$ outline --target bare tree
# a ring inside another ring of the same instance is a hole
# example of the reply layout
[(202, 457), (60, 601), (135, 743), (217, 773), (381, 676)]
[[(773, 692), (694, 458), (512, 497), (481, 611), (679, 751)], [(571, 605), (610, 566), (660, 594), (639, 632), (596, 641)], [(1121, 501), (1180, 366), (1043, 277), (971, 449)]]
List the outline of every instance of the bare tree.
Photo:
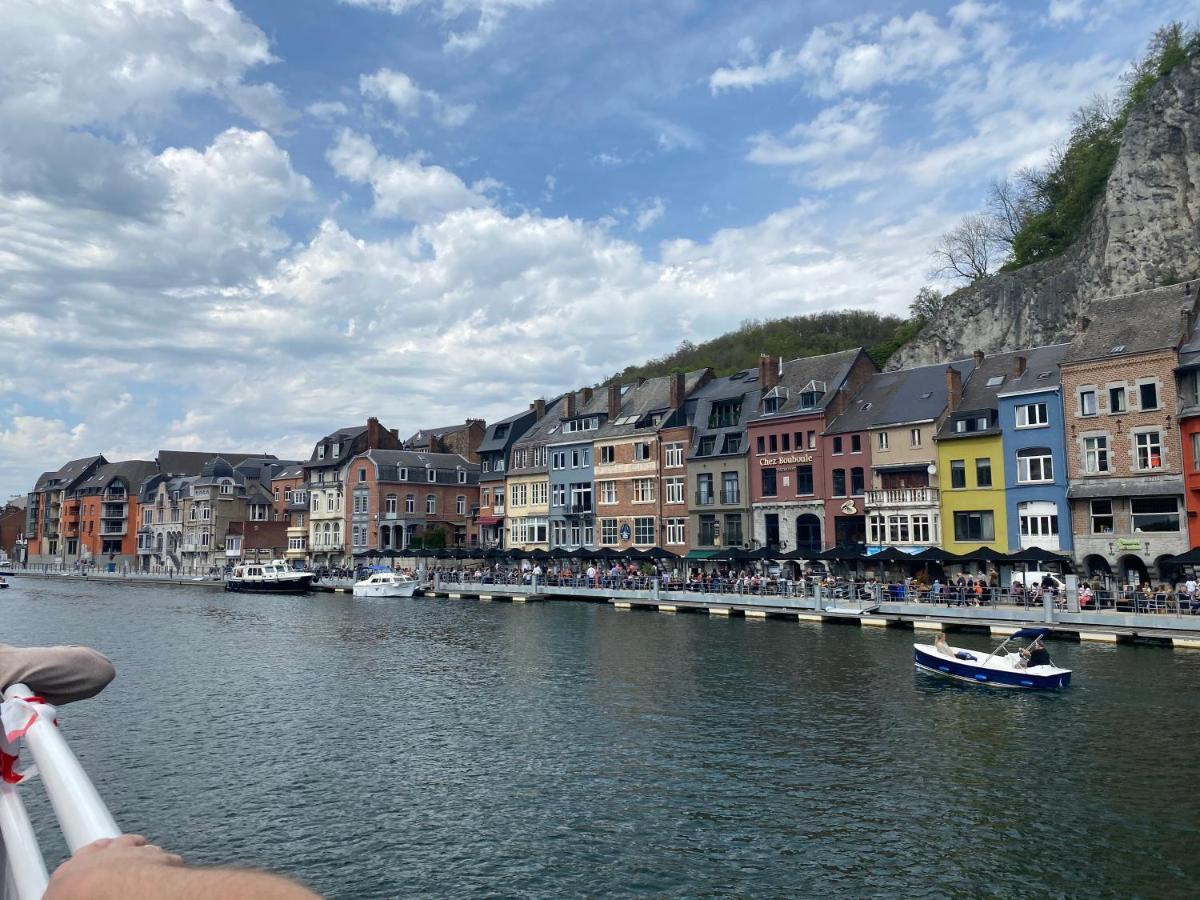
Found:
[(994, 241), (1010, 250), (1018, 234), (1028, 218), (1042, 208), (1038, 192), (1040, 173), (1033, 168), (1023, 168), (1011, 177), (992, 182), (987, 202), (987, 215), (992, 221)]
[(957, 226), (941, 236), (930, 253), (934, 263), (929, 276), (973, 282), (992, 274), (994, 263), (1003, 257), (1003, 249), (997, 242), (995, 235), (996, 226), (990, 215), (972, 214), (964, 217)]

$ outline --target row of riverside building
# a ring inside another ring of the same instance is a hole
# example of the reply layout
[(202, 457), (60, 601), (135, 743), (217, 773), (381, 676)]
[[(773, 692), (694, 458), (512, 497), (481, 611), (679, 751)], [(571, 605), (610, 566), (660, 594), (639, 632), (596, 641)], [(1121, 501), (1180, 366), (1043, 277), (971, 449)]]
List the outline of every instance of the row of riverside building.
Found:
[(101, 456), (75, 460), (39, 479), (27, 502), (27, 560), (69, 565), (80, 559), (140, 568), (200, 568), (263, 555), (314, 565), (337, 565), (371, 552), (437, 545), (534, 549), (659, 547), (701, 560), (727, 547), (768, 547), (813, 554), (833, 547), (1012, 551), (1035, 546), (1061, 553), (1087, 573), (1134, 581), (1162, 578), (1161, 560), (1200, 544), (1200, 341), (1196, 326), (1196, 281), (1095, 301), (1070, 342), (882, 373), (861, 348), (788, 361), (762, 356), (757, 367), (718, 378), (707, 369), (541, 398), (505, 420), (420, 431), (405, 441), (372, 417), (366, 425), (340, 429), (318, 440), (308, 461), (285, 461), (268, 454), (160, 452), (154, 460), (110, 462)]

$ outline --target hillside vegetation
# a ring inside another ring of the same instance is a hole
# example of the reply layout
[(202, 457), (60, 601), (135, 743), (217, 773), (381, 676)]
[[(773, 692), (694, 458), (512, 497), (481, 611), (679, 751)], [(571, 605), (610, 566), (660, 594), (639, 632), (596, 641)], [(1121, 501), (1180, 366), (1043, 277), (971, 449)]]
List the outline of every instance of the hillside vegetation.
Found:
[(671, 354), (625, 369), (608, 380), (624, 382), (636, 377), (647, 378), (710, 367), (718, 376), (757, 366), (760, 353), (789, 359), (823, 354), (860, 346), (865, 348), (879, 366), (920, 328), (921, 322), (860, 311), (842, 311), (790, 317), (772, 320), (747, 320), (736, 330), (699, 344), (685, 341)]

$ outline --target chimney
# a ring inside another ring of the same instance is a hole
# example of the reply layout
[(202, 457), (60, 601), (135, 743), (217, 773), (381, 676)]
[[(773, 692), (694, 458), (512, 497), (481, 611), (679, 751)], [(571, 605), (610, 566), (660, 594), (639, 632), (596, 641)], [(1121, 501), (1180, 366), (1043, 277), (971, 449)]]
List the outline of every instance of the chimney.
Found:
[(947, 366), (946, 374), (947, 412), (952, 413), (957, 409), (961, 401), (962, 395), (962, 377), (960, 372), (952, 366)]
[(376, 417), (369, 417), (367, 421), (367, 449), (375, 449), (380, 448), (381, 432), (382, 430), (379, 421)]
[(1081, 334), (1087, 331), (1091, 323), (1090, 317), (1086, 316), (1081, 316), (1078, 323), (1078, 332)]
[(978, 368), (982, 365), (985, 358), (985, 354), (982, 350), (978, 349), (974, 351), (973, 356), (975, 368)]
[(761, 390), (764, 394), (774, 387), (778, 384), (779, 370), (778, 361), (766, 354), (760, 354), (759, 365), (759, 382)]
[(1023, 355), (1014, 356), (1013, 375), (1019, 377), (1025, 373), (1027, 366), (1027, 358)]
[(619, 384), (610, 384), (608, 388), (607, 403), (607, 413), (609, 421), (613, 421), (619, 416), (621, 395), (621, 388)]
[(399, 436), (398, 429), (394, 428), (389, 430), (391, 435), (395, 440), (399, 441)]
[(566, 395), (565, 410), (564, 417), (569, 419), (576, 417), (576, 395), (573, 390)]
[(531, 404), (531, 408), (535, 413), (535, 421), (539, 421), (546, 415), (546, 403), (544, 398), (538, 398)]
[(584, 387), (581, 391), (581, 401), (584, 406), (588, 405), (592, 402), (593, 396), (593, 389), (590, 387)]
[(1193, 322), (1192, 318), (1193, 314), (1190, 308), (1186, 307), (1181, 310), (1181, 317), (1182, 339), (1185, 343), (1190, 338), (1192, 330)]
[(671, 376), (670, 391), (670, 409), (678, 409), (683, 406), (684, 401), (685, 383), (685, 375), (681, 372), (676, 372)]

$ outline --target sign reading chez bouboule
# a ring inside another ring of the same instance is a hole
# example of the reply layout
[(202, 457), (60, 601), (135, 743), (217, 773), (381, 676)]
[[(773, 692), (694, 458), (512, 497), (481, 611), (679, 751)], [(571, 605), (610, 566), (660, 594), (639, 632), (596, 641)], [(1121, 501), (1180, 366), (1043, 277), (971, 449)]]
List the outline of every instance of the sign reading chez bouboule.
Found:
[(812, 462), (812, 454), (798, 454), (773, 457), (763, 457), (759, 459), (760, 466), (774, 466), (794, 464), (807, 464)]

